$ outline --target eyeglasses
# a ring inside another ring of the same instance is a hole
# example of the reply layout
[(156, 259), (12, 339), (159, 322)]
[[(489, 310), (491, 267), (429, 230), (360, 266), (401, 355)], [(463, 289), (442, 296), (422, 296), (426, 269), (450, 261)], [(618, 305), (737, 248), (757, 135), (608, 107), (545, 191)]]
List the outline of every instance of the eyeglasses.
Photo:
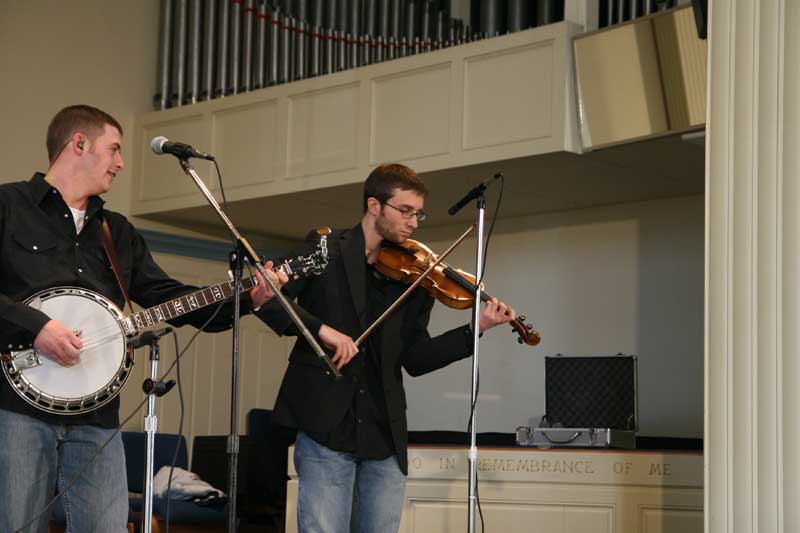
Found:
[(400, 212), (403, 218), (408, 219), (416, 217), (418, 222), (422, 222), (425, 221), (428, 215), (422, 210), (418, 211), (414, 211), (410, 209), (397, 207), (387, 202), (382, 202), (386, 205)]

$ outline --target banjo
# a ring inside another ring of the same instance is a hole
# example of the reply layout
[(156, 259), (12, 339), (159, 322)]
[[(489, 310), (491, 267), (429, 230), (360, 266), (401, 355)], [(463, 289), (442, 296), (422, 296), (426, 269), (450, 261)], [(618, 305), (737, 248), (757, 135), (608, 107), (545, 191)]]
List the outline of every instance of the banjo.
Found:
[[(106, 404), (118, 395), (130, 376), (133, 360), (129, 341), (144, 330), (198, 309), (220, 302), (232, 296), (234, 292), (233, 282), (229, 281), (201, 289), (127, 316), (109, 299), (93, 291), (77, 287), (56, 287), (37, 292), (22, 302), (82, 333), (83, 346), (78, 363), (71, 367), (62, 366), (46, 354), (32, 348), (1, 354), (0, 359), (3, 373), (14, 391), (29, 404), (44, 412), (63, 415), (81, 415), (95, 410)], [(313, 253), (286, 261), (272, 270), (285, 273), (291, 279), (323, 273), (328, 261), (326, 244), (323, 238)], [(241, 291), (251, 290), (257, 283), (257, 279), (253, 276), (242, 280)]]

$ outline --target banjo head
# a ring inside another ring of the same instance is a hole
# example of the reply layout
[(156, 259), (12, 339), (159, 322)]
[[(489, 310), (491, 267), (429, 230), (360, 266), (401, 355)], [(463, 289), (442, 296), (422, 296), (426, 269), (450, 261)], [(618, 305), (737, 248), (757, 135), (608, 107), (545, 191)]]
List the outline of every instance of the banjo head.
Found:
[[(87, 289), (72, 287), (58, 287), (36, 293), (23, 303), (61, 322), (71, 329), (80, 331), (84, 346), (80, 353), (78, 363), (71, 367), (62, 366), (44, 352), (35, 352), (41, 364), (15, 372), (11, 363), (3, 362), (3, 371), (16, 393), (33, 406), (43, 411), (58, 414), (82, 414), (98, 409), (116, 397), (129, 377), (132, 364), (127, 355), (126, 337), (120, 322), (124, 315), (115, 304), (103, 296)], [(12, 356), (23, 354), (27, 351), (12, 352)]]

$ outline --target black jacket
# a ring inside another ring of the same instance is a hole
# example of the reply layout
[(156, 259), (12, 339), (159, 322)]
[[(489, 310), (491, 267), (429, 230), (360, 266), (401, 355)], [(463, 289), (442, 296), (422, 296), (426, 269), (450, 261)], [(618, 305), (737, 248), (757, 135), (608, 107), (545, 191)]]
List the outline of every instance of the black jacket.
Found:
[[(428, 334), (427, 328), (434, 300), (423, 288), (418, 288), (383, 322), (379, 354), (381, 360), (382, 384), (394, 446), (403, 472), (407, 474), (407, 435), (406, 402), (401, 367), (412, 376), (425, 374), (472, 355), (472, 335), (468, 324), (433, 338)], [(367, 305), (365, 277), (365, 240), (360, 224), (348, 230), (336, 230), (328, 236), (329, 264), (322, 276), (292, 281), (283, 288), (289, 298), (297, 297), (296, 311), (315, 337), (323, 323), (356, 339), (369, 325), (365, 320)], [(277, 423), (310, 432), (329, 432), (341, 421), (350, 406), (357, 385), (349, 375), (347, 365), (342, 369), (343, 377), (335, 381), (326, 367), (303, 337), (299, 337), (289, 357), (289, 364), (277, 398), (273, 416)], [(274, 298), (265, 304), (257, 314), (264, 322), (280, 335), (298, 335), (299, 331)], [(316, 232), (310, 232), (307, 242), (315, 245), (318, 239)], [(398, 297), (406, 288), (399, 284), (395, 289)]]

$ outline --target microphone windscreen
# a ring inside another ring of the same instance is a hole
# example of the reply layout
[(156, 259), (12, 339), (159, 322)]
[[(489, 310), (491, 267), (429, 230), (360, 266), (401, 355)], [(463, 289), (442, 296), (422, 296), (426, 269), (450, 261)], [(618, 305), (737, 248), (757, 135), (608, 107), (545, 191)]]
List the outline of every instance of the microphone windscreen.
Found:
[(167, 138), (163, 136), (157, 136), (152, 139), (150, 146), (153, 152), (159, 155), (163, 155), (163, 147), (164, 143), (168, 142)]

